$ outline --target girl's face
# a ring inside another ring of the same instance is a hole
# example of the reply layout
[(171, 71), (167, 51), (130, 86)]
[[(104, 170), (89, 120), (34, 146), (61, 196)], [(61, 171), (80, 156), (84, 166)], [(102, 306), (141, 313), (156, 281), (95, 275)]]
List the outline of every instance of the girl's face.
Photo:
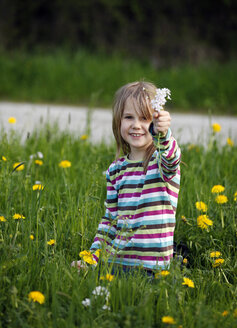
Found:
[(128, 99), (125, 104), (124, 110), (121, 121), (121, 125), (120, 129), (121, 135), (125, 142), (127, 142), (130, 146), (131, 151), (128, 157), (133, 160), (143, 160), (147, 148), (152, 142), (152, 137), (149, 132), (149, 128), (151, 120), (146, 119), (143, 115), (135, 110), (134, 105), (130, 99)]

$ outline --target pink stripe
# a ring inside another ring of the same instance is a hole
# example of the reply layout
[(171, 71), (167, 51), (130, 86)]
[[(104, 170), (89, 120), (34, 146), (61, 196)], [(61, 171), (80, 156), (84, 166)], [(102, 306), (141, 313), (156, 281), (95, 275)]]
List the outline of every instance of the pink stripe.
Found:
[(118, 198), (127, 198), (136, 197), (140, 197), (141, 193), (142, 192), (137, 192), (139, 193), (128, 193), (120, 194), (119, 193)]
[(152, 216), (165, 214), (169, 214), (173, 215), (174, 213), (174, 211), (173, 210), (163, 209), (161, 210), (160, 210), (145, 212), (139, 213), (134, 215), (134, 219), (135, 219), (146, 216)]
[(148, 234), (134, 234), (133, 238), (136, 239), (147, 239), (149, 240), (157, 238), (164, 238), (169, 237), (174, 235), (174, 232), (165, 232), (167, 233), (162, 233), (150, 234), (152, 233)]
[(144, 261), (169, 261), (172, 257), (172, 255), (170, 256), (156, 257), (158, 256), (147, 256), (131, 255), (117, 255), (118, 258), (123, 258), (134, 259), (138, 259)]
[(173, 196), (177, 198), (178, 198), (178, 194), (169, 189), (165, 187), (159, 187), (157, 188), (153, 188), (147, 189), (142, 191), (142, 195), (143, 194), (157, 193), (161, 191), (166, 192), (166, 190), (168, 194)]
[(171, 150), (169, 152), (167, 158), (166, 156), (167, 159), (171, 157), (174, 151), (176, 145), (176, 141), (174, 139), (174, 142), (173, 142)]

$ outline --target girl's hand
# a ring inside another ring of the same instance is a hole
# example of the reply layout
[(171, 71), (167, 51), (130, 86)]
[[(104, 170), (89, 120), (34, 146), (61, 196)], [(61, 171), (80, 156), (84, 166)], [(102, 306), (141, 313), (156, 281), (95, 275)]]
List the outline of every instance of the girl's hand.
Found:
[(169, 112), (164, 110), (159, 111), (161, 112), (156, 112), (156, 110), (153, 114), (153, 129), (156, 135), (160, 133), (163, 135), (161, 136), (166, 136), (167, 133), (171, 123), (171, 118)]
[(81, 270), (86, 270), (87, 268), (86, 262), (85, 264), (84, 262), (80, 260), (81, 261), (74, 261), (71, 263), (71, 267), (76, 267), (78, 270), (79, 273)]

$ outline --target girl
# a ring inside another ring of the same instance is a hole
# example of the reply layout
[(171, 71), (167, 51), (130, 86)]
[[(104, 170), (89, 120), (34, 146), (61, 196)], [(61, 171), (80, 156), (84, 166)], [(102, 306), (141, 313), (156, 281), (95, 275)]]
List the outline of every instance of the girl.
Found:
[[(107, 198), (105, 203), (106, 209), (104, 216), (99, 224), (97, 233), (90, 249), (93, 253), (94, 260), (98, 262), (98, 249), (105, 249), (108, 256), (108, 262), (125, 270), (137, 267), (141, 267), (148, 271), (164, 268), (168, 266), (173, 255), (173, 237), (175, 225), (175, 216), (177, 205), (180, 181), (180, 173), (179, 166), (181, 153), (176, 141), (173, 137), (170, 128), (171, 117), (167, 111), (156, 112), (152, 107), (157, 90), (153, 84), (146, 82), (134, 82), (124, 86), (117, 91), (113, 108), (113, 131), (117, 146), (116, 160), (110, 165), (106, 173), (107, 185)], [(79, 268), (84, 266), (81, 261), (76, 263)], [(124, 155), (120, 157), (121, 150)]]

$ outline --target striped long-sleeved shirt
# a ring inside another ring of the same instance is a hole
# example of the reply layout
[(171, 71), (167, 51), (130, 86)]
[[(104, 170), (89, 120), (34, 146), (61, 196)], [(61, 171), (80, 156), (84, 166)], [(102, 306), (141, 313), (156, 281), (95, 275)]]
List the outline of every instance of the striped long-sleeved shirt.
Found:
[[(141, 266), (147, 269), (154, 269), (167, 267), (173, 255), (173, 237), (175, 225), (175, 216), (177, 205), (180, 182), (180, 171), (179, 167), (181, 154), (178, 146), (169, 129), (167, 134), (164, 138), (160, 138), (159, 149), (155, 151), (149, 163), (146, 174), (140, 161), (129, 160), (126, 155), (110, 165), (106, 174), (107, 182), (107, 198), (105, 203), (106, 211), (104, 216), (99, 224), (97, 233), (91, 247), (91, 251), (105, 247), (109, 255), (109, 262), (123, 265), (124, 266)], [(154, 143), (158, 148), (158, 136), (153, 136)], [(94, 255), (95, 261), (99, 259)]]

